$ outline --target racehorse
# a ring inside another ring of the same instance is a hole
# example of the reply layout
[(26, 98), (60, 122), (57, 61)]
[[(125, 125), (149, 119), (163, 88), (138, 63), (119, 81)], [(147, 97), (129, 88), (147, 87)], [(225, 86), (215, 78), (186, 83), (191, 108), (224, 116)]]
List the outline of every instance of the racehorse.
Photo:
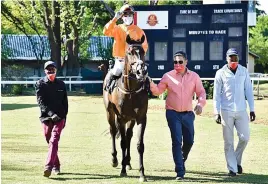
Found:
[(126, 170), (126, 166), (131, 168), (130, 161), (130, 145), (133, 132), (133, 127), (137, 121), (138, 135), (137, 149), (139, 154), (139, 162), (140, 182), (146, 181), (146, 178), (144, 174), (143, 155), (144, 151), (144, 136), (147, 120), (148, 98), (148, 94), (144, 86), (147, 75), (147, 67), (145, 63), (145, 53), (141, 45), (145, 39), (144, 35), (140, 41), (131, 40), (128, 35), (126, 40), (129, 46), (126, 52), (124, 69), (119, 79), (118, 79), (115, 87), (111, 93), (105, 90), (105, 81), (103, 88), (103, 97), (108, 120), (110, 127), (110, 132), (112, 139), (112, 166), (116, 168), (118, 164), (116, 146), (115, 140), (118, 133), (121, 137), (122, 161), (122, 167), (120, 176), (127, 176)]

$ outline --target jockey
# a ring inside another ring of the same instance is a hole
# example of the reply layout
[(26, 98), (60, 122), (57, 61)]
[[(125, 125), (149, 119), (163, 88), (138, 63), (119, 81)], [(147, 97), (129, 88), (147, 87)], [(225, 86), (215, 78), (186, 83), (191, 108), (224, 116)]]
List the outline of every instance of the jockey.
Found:
[[(116, 13), (113, 19), (108, 22), (105, 26), (103, 31), (104, 35), (111, 37), (114, 37), (113, 50), (113, 56), (115, 59), (115, 61), (113, 69), (109, 72), (108, 73), (105, 90), (108, 90), (112, 81), (121, 75), (123, 70), (124, 70), (124, 62), (126, 51), (128, 47), (128, 45), (126, 42), (126, 38), (128, 34), (132, 40), (138, 41), (142, 38), (143, 34), (145, 36), (145, 40), (142, 44), (145, 54), (149, 46), (148, 45), (147, 40), (144, 31), (137, 26), (133, 24), (134, 22), (134, 8), (130, 5), (126, 4), (121, 7), (119, 12), (116, 12)], [(124, 23), (122, 24), (116, 25), (117, 20), (120, 19), (121, 17)]]

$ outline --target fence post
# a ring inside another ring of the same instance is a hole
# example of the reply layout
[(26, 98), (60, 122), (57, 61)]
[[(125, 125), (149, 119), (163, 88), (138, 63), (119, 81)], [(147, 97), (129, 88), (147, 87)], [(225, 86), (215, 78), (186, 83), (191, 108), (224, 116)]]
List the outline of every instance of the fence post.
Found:
[(259, 81), (261, 80), (258, 80), (257, 85), (257, 98), (259, 101)]
[(72, 91), (71, 84), (71, 77), (69, 77), (69, 82), (70, 80), (69, 87), (69, 91)]

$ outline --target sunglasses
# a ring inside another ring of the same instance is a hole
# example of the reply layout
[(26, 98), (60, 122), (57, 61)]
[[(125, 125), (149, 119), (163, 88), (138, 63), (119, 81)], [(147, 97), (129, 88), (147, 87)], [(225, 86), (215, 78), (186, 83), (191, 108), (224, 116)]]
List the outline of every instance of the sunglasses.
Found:
[(183, 64), (185, 62), (181, 60), (178, 61), (174, 60), (174, 64)]

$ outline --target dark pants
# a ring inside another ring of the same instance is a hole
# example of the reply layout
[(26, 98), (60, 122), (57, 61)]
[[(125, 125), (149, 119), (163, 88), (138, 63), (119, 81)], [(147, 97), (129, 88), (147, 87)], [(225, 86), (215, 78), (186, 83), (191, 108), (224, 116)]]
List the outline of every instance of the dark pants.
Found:
[(60, 163), (58, 155), (58, 145), (60, 138), (61, 132), (65, 125), (65, 119), (62, 120), (56, 123), (54, 123), (51, 121), (46, 121), (42, 123), (43, 125), (43, 127), (44, 135), (49, 146), (48, 154), (46, 162), (45, 169), (52, 170), (53, 166), (54, 167), (57, 169), (61, 168), (60, 167)]
[(170, 129), (172, 141), (172, 147), (173, 157), (175, 164), (175, 171), (179, 177), (184, 177), (185, 173), (184, 163), (187, 158), (193, 144), (194, 140), (194, 123), (195, 115), (192, 111), (184, 112), (179, 112), (172, 110), (166, 110), (166, 118), (168, 122), (168, 125)]

